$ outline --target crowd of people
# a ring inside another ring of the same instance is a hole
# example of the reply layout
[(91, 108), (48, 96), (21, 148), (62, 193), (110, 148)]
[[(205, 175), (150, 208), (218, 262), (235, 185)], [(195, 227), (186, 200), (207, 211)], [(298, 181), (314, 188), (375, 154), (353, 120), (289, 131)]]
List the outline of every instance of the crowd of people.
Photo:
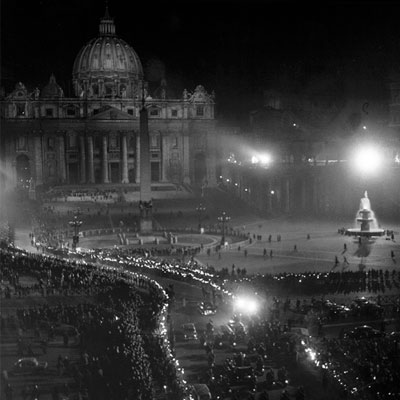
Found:
[(289, 295), (312, 295), (335, 294), (345, 294), (367, 292), (371, 294), (389, 294), (400, 289), (400, 271), (396, 270), (370, 269), (366, 271), (353, 271), (331, 272), (324, 273), (320, 272), (287, 273), (258, 275), (250, 278), (256, 285), (263, 287), (272, 293), (286, 293)]
[[(46, 295), (55, 291), (71, 295), (84, 295), (94, 300), (93, 304), (88, 303), (71, 306), (60, 304), (56, 307), (44, 306), (17, 310), (16, 317), (21, 328), (39, 329), (46, 322), (47, 337), (51, 337), (57, 324), (63, 323), (75, 326), (79, 335), (79, 346), (83, 362), (70, 370), (79, 392), (86, 394), (88, 399), (108, 399), (133, 398), (152, 399), (156, 382), (162, 387), (166, 384), (172, 398), (181, 399), (186, 389), (178, 375), (173, 358), (163, 337), (158, 334), (149, 334), (145, 342), (143, 332), (156, 332), (162, 320), (162, 311), (168, 299), (167, 295), (157, 283), (143, 276), (109, 267), (100, 267), (89, 264), (30, 254), (14, 249), (2, 249), (0, 252), (1, 278), (3, 282), (9, 282), (13, 295), (17, 295), (20, 276), (28, 275), (37, 279), (35, 289)], [(10, 326), (10, 320), (2, 317), (0, 329)], [(158, 382), (154, 381), (153, 370), (159, 378)], [(66, 363), (60, 363), (64, 369)]]
[(63, 189), (57, 190), (53, 190), (42, 194), (42, 202), (72, 201), (76, 202), (77, 201), (105, 202), (112, 202), (114, 203), (122, 201), (122, 196), (121, 191), (115, 189), (103, 190), (96, 188), (89, 190), (89, 189), (84, 191), (71, 189), (69, 190)]
[(385, 399), (397, 399), (400, 394), (400, 338), (392, 335), (382, 333), (378, 336), (368, 338), (344, 336), (338, 338), (324, 339), (315, 346), (317, 361), (326, 372), (328, 380), (340, 382), (344, 393), (343, 398), (349, 397), (374, 400)]
[(6, 246), (7, 245), (12, 243), (14, 239), (14, 230), (10, 223), (6, 221), (0, 221), (0, 245)]

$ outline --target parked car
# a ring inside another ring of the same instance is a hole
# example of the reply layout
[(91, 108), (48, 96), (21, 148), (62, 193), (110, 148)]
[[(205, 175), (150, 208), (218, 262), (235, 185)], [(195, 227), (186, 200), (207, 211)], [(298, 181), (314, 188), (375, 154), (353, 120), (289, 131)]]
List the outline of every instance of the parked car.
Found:
[(200, 302), (198, 305), (198, 311), (199, 311), (201, 315), (209, 316), (210, 315), (215, 315), (217, 311), (217, 307), (212, 304), (213, 303), (207, 302)]
[(205, 384), (193, 384), (193, 391), (194, 399), (197, 400), (211, 400), (212, 398), (211, 393), (207, 385)]
[(361, 339), (378, 338), (384, 336), (384, 333), (367, 325), (363, 325), (363, 326), (356, 327), (352, 330), (346, 333), (345, 334), (344, 336), (349, 338), (356, 339)]
[(233, 320), (235, 319), (231, 320), (228, 323), (230, 327), (238, 337), (243, 337), (246, 335), (247, 331), (245, 326), (241, 321)]
[(223, 337), (227, 339), (232, 338), (230, 337), (235, 337), (235, 333), (233, 329), (228, 325), (221, 325), (220, 328), (220, 332)]
[(186, 341), (193, 340), (197, 340), (198, 338), (196, 329), (194, 323), (187, 323), (182, 325), (184, 340), (188, 340)]
[(47, 369), (48, 363), (46, 362), (40, 362), (34, 357), (28, 357), (26, 358), (22, 358), (17, 361), (9, 372), (8, 371), (9, 375), (30, 375), (39, 374), (43, 372)]
[(73, 337), (78, 335), (79, 333), (76, 327), (71, 325), (63, 324), (59, 324), (61, 325), (56, 325), (54, 328), (54, 334), (57, 336), (64, 336), (66, 333), (69, 337)]
[(353, 301), (351, 308), (353, 312), (354, 315), (359, 316), (372, 317), (381, 318), (384, 312), (384, 311), (383, 307), (382, 307), (376, 303), (363, 297)]
[(234, 390), (238, 388), (243, 387), (252, 391), (256, 390), (257, 379), (253, 367), (249, 366), (244, 366), (242, 367), (236, 367), (229, 375), (229, 383), (232, 390)]

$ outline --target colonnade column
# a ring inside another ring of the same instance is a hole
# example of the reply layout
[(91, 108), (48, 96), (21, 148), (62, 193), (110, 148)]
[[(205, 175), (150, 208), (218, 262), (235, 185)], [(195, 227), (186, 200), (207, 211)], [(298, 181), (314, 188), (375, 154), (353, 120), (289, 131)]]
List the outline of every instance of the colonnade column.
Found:
[(136, 136), (136, 151), (135, 158), (136, 164), (135, 179), (136, 183), (140, 183), (140, 136), (138, 133)]
[(79, 139), (80, 139), (80, 183), (85, 183), (86, 181), (86, 165), (85, 146), (85, 139), (83, 135), (81, 135)]
[(128, 158), (127, 141), (127, 137), (126, 133), (123, 133), (122, 136), (122, 183), (129, 183), (128, 170)]
[(107, 136), (103, 134), (102, 141), (102, 182), (105, 183), (109, 183), (108, 166), (108, 155)]
[(93, 146), (93, 139), (92, 135), (87, 137), (87, 142), (88, 170), (88, 183), (95, 183), (94, 172), (94, 165)]

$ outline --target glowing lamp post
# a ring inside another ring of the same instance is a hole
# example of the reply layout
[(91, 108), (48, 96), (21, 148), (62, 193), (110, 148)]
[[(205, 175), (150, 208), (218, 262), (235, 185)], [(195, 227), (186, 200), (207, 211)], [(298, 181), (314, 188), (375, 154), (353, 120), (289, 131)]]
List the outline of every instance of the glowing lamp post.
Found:
[(73, 249), (75, 250), (79, 241), (79, 228), (82, 224), (83, 223), (82, 221), (78, 219), (78, 215), (75, 215), (73, 220), (71, 221), (69, 221), (69, 225), (74, 229), (74, 233), (73, 237), (72, 248)]
[(252, 315), (257, 313), (260, 307), (260, 305), (256, 298), (248, 296), (239, 296), (234, 299), (234, 310), (240, 314), (245, 315)]
[(352, 159), (352, 163), (355, 168), (360, 172), (367, 175), (372, 175), (380, 170), (383, 164), (383, 156), (381, 151), (378, 146), (371, 145), (367, 145), (358, 149), (354, 153)]
[(222, 223), (222, 235), (221, 244), (224, 245), (225, 243), (225, 223), (229, 221), (230, 219), (230, 217), (224, 212), (222, 212), (221, 216), (218, 217), (218, 221)]
[(198, 228), (201, 233), (202, 227), (203, 216), (206, 210), (206, 207), (201, 204), (200, 203), (198, 207), (196, 207), (196, 210), (198, 214)]

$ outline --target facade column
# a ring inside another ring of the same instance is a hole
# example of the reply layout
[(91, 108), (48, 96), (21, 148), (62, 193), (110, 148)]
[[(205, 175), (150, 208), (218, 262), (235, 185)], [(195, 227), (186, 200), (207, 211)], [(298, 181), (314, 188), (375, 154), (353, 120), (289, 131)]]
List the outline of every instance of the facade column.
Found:
[(43, 183), (43, 165), (41, 136), (38, 135), (34, 137), (35, 168), (35, 172), (36, 186), (38, 185), (42, 185)]
[(66, 183), (66, 168), (65, 149), (65, 136), (63, 133), (59, 138), (59, 171), (61, 182), (62, 184)]
[(190, 184), (190, 177), (189, 148), (189, 137), (186, 131), (183, 136), (183, 182), (187, 184)]
[(80, 141), (80, 183), (85, 183), (86, 181), (86, 164), (85, 145), (85, 139), (83, 135), (81, 135), (79, 139)]
[(127, 137), (126, 133), (123, 133), (121, 138), (122, 142), (122, 183), (129, 183), (128, 170), (128, 158), (127, 141)]
[(136, 183), (140, 183), (140, 167), (141, 169), (140, 160), (140, 135), (138, 134), (136, 134), (136, 149), (135, 160), (136, 164), (135, 179)]
[(94, 170), (94, 165), (93, 146), (93, 137), (88, 135), (87, 140), (87, 153), (88, 161), (87, 159), (88, 171), (88, 183), (95, 183)]
[(105, 183), (109, 183), (108, 165), (108, 161), (107, 136), (103, 134), (102, 141), (102, 182)]
[(161, 151), (162, 173), (161, 181), (166, 183), (168, 179), (167, 175), (168, 167), (168, 160), (169, 162), (167, 155), (171, 153), (170, 152), (168, 148), (168, 138), (167, 134), (163, 135), (162, 134)]

